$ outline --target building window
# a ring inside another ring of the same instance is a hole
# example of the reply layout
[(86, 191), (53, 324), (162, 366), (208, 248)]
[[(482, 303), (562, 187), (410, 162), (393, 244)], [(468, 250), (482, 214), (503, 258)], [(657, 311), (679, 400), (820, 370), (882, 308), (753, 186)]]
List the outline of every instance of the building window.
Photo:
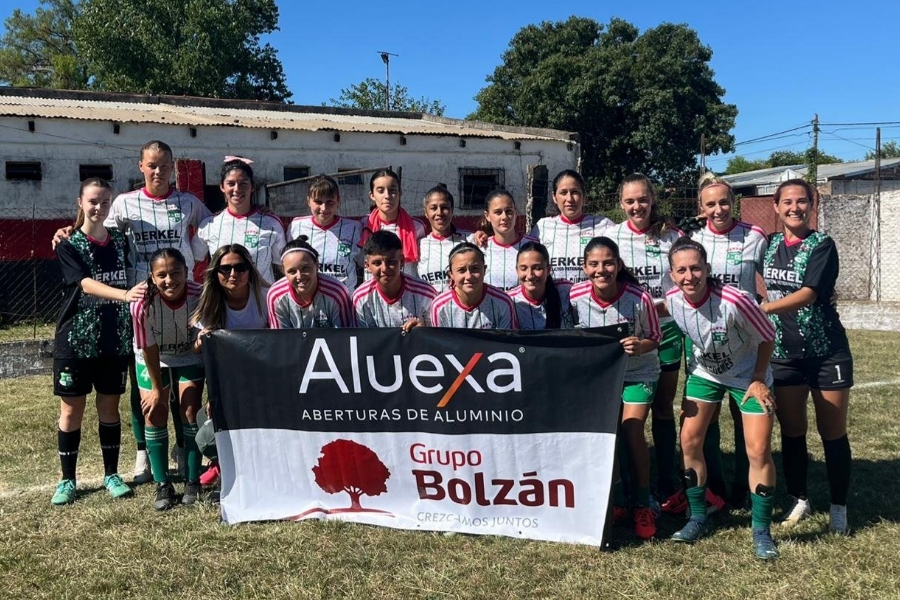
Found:
[(5, 171), (6, 179), (12, 181), (42, 181), (42, 166), (40, 162), (31, 162), (7, 161), (5, 164)]
[[(339, 185), (363, 185), (363, 178), (362, 174), (357, 173), (345, 176), (338, 176), (337, 181)], [(360, 170), (355, 168), (339, 168), (338, 173), (347, 172), (354, 172)]]
[(82, 182), (90, 178), (96, 177), (108, 181), (113, 181), (113, 172), (112, 165), (98, 165), (86, 164), (84, 165), (79, 165), (79, 178)]
[(485, 199), (490, 192), (505, 187), (504, 169), (459, 168), (460, 209), (479, 209), (484, 207)]
[(309, 177), (310, 173), (310, 167), (306, 166), (285, 166), (283, 169), (283, 181), (287, 181)]

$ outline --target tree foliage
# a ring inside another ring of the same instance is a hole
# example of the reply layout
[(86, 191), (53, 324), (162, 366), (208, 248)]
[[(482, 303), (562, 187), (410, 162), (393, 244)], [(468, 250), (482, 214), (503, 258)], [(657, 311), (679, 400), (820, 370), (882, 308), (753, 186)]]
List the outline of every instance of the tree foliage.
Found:
[(348, 439), (338, 439), (323, 446), (317, 465), (312, 469), (316, 483), (326, 492), (330, 494), (345, 492), (349, 494), (351, 499), (351, 508), (361, 510), (360, 499), (362, 495), (375, 496), (387, 492), (386, 482), (390, 476), (390, 472), (374, 451), (366, 446)]
[(632, 172), (643, 172), (665, 182), (678, 182), (696, 174), (700, 135), (705, 134), (708, 153), (732, 151), (735, 138), (728, 132), (733, 128), (738, 108), (721, 100), (725, 92), (715, 81), (709, 63), (713, 50), (701, 43), (695, 31), (685, 25), (665, 23), (641, 33), (628, 22), (613, 18), (606, 27), (589, 18), (571, 17), (563, 22), (548, 22), (524, 27), (513, 37), (501, 63), (487, 79), (488, 85), (477, 94), (478, 108), (469, 118), (504, 124), (553, 128), (578, 132), (581, 136), (584, 175), (592, 178), (601, 189), (612, 190), (623, 177)]
[(5, 32), (0, 41), (0, 84), (27, 87), (42, 87), (68, 89), (84, 89), (88, 84), (87, 70), (76, 51), (72, 27), (73, 20), (78, 11), (78, 5), (72, 0), (40, 0), (40, 5), (32, 16), (17, 9), (5, 21)]
[[(342, 90), (339, 99), (329, 98), (329, 105), (337, 107), (373, 110), (388, 110), (386, 102), (386, 83), (373, 78), (368, 78), (360, 82)], [(447, 107), (438, 100), (433, 100), (423, 96), (417, 99), (410, 96), (408, 88), (398, 83), (391, 86), (390, 103), (390, 110), (413, 112), (422, 112), (442, 116)]]
[(79, 50), (91, 67), (92, 85), (99, 89), (131, 92), (282, 101), (290, 96), (282, 66), (270, 44), (260, 45), (260, 36), (278, 29), (278, 10), (274, 0), (181, 0), (177, 2), (146, 2), (142, 0), (82, 0), (80, 13), (73, 23)]
[[(887, 158), (900, 158), (900, 144), (895, 140), (890, 140), (881, 145), (880, 153), (880, 158), (884, 159)], [(865, 160), (872, 160), (876, 158), (876, 152), (874, 150), (866, 152)]]
[(801, 152), (786, 150), (776, 151), (766, 158), (749, 160), (741, 156), (735, 156), (728, 160), (725, 174), (733, 174), (768, 168), (796, 166), (805, 166), (812, 163), (814, 156), (816, 165), (844, 162), (840, 158), (827, 154), (820, 150), (814, 153), (813, 148)]

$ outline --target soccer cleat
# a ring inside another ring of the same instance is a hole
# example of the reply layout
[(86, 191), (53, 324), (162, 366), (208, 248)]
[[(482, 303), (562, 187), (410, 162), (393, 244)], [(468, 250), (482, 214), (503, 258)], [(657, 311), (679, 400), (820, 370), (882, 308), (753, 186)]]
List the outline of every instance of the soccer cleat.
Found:
[(152, 474), (149, 459), (146, 450), (138, 450), (136, 456), (133, 479), (133, 484), (139, 484), (146, 483), (152, 480)]
[(753, 544), (756, 552), (756, 557), (763, 560), (771, 560), (779, 557), (779, 552), (775, 543), (768, 529), (754, 529), (752, 533)]
[(113, 474), (104, 477), (104, 486), (108, 491), (111, 497), (115, 499), (116, 498), (128, 497), (133, 495), (133, 490), (124, 482), (119, 474)]
[(618, 506), (613, 506), (613, 523), (617, 523), (622, 521), (626, 519), (628, 515), (628, 509), (624, 507)]
[(812, 512), (809, 500), (805, 498), (796, 498), (789, 496), (792, 502), (790, 509), (783, 514), (782, 522), (782, 526), (787, 527), (793, 527), (803, 520), (810, 516)]
[(202, 486), (206, 487), (214, 485), (218, 482), (220, 475), (220, 471), (218, 462), (214, 460), (209, 466), (205, 472), (200, 477), (199, 481)]
[(831, 504), (830, 511), (830, 531), (835, 534), (840, 535), (849, 535), (850, 531), (847, 515), (847, 507), (841, 505)]
[(184, 488), (184, 493), (182, 497), (182, 504), (187, 506), (192, 505), (199, 501), (201, 486), (199, 481), (190, 481), (185, 483)]
[(60, 506), (73, 503), (76, 498), (76, 481), (73, 479), (62, 479), (59, 483), (53, 496), (52, 495), (51, 503), (56, 506)]
[(727, 505), (724, 499), (708, 488), (706, 488), (705, 498), (707, 505), (707, 514), (710, 515), (719, 511), (724, 511), (727, 509)]
[(704, 520), (690, 519), (682, 529), (674, 533), (671, 538), (674, 541), (688, 543), (693, 543), (695, 542), (706, 533), (706, 521)]
[(170, 460), (175, 463), (179, 476), (186, 477), (186, 471), (185, 452), (184, 448), (176, 445), (174, 445), (170, 452)]
[(172, 508), (175, 504), (175, 492), (173, 484), (169, 481), (157, 484), (156, 498), (153, 504), (153, 508), (158, 511), (163, 511)]
[(651, 508), (638, 506), (634, 508), (634, 531), (637, 537), (643, 540), (648, 540), (653, 538), (656, 533), (655, 516)]
[(683, 490), (678, 490), (666, 499), (661, 505), (662, 512), (678, 515), (686, 513), (688, 506), (687, 498)]
[(654, 518), (658, 518), (662, 511), (659, 501), (651, 494), (649, 498), (648, 508), (652, 511)]

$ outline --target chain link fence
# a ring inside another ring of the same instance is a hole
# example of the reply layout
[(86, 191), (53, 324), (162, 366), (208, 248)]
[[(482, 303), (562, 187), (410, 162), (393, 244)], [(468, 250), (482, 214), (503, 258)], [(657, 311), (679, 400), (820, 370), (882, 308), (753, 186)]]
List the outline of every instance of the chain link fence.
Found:
[(4, 209), (0, 215), (0, 292), (0, 341), (31, 339), (45, 339), (52, 336), (55, 321), (63, 299), (63, 288), (60, 268), (51, 247), (51, 242), (54, 232), (60, 227), (72, 224), (73, 217), (68, 210), (50, 210), (34, 206), (29, 209)]

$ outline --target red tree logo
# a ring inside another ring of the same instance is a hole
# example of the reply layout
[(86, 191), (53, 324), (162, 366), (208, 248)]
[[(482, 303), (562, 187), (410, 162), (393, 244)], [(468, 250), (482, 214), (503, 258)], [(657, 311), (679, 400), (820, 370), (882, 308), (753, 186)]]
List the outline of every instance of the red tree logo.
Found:
[(387, 492), (386, 482), (391, 473), (374, 451), (363, 445), (348, 439), (338, 439), (323, 446), (317, 465), (312, 468), (316, 483), (326, 492), (330, 494), (345, 492), (350, 495), (351, 503), (350, 508), (333, 510), (327, 512), (384, 512), (373, 509), (363, 508), (360, 503), (361, 495), (376, 496)]

